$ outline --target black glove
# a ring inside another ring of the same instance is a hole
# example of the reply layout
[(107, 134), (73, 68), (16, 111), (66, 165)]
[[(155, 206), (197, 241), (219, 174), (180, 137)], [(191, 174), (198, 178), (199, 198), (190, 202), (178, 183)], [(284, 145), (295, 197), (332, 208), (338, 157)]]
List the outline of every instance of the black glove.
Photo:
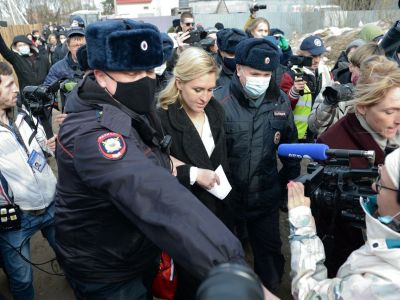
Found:
[(326, 87), (322, 95), (323, 95), (325, 104), (333, 106), (338, 104), (338, 102), (353, 100), (354, 90), (354, 86), (351, 84), (336, 84), (338, 85), (330, 86)]

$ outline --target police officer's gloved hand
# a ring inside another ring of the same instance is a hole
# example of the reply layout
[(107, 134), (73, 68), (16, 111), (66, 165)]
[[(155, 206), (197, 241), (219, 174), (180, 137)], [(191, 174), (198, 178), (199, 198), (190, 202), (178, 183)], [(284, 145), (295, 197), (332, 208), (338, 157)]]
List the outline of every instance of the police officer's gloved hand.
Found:
[(283, 50), (281, 51), (285, 51), (288, 50), (289, 46), (289, 40), (283, 35), (282, 34), (279, 38), (279, 42), (278, 46)]

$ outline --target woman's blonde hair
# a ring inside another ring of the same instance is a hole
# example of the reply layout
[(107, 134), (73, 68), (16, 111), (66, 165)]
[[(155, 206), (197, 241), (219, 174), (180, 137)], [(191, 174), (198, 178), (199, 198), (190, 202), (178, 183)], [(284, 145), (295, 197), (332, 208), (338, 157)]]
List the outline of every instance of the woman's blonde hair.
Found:
[(354, 107), (371, 107), (381, 102), (386, 96), (390, 89), (396, 87), (400, 87), (400, 69), (396, 63), (387, 59), (385, 56), (375, 55), (366, 59), (361, 63), (360, 72), (360, 76), (357, 82)]
[(246, 31), (246, 33), (250, 36), (254, 37), (252, 33), (258, 26), (259, 24), (263, 23), (267, 24), (268, 28), (268, 32), (270, 32), (270, 25), (267, 19), (266, 19), (262, 17), (258, 17), (253, 20), (247, 28)]
[(366, 59), (374, 55), (385, 55), (385, 53), (383, 49), (378, 45), (375, 43), (372, 42), (368, 43), (358, 47), (352, 54), (350, 59), (349, 60), (351, 64), (357, 67), (360, 68), (362, 62)]
[(202, 49), (197, 47), (189, 47), (181, 53), (174, 68), (172, 77), (165, 88), (160, 92), (159, 99), (159, 106), (167, 111), (169, 105), (181, 100), (180, 97), (180, 92), (175, 82), (178, 80), (183, 83), (191, 81), (214, 72), (217, 78), (219, 74), (219, 69), (217, 64), (212, 56)]

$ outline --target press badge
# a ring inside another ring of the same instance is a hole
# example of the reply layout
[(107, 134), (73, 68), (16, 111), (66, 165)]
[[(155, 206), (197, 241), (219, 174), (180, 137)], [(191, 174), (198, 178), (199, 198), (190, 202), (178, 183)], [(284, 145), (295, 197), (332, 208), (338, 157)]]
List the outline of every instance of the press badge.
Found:
[(33, 150), (28, 159), (28, 164), (33, 168), (39, 171), (39, 172), (43, 172), (42, 171), (46, 165), (46, 160), (44, 156), (34, 150)]

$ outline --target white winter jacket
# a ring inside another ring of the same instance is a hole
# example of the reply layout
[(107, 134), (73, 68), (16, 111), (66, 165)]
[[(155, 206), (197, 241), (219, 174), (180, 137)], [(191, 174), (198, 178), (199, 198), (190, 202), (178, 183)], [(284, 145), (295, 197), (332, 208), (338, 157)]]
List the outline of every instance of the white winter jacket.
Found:
[(360, 300), (391, 299), (395, 300), (400, 299), (400, 234), (379, 222), (376, 218), (372, 217), (367, 209), (363, 207), (366, 214), (367, 241), (365, 245), (353, 252), (339, 270), (336, 279), (327, 279), (326, 269), (323, 263), (325, 258), (324, 249), (321, 241), (317, 236), (310, 208), (302, 206), (289, 211), (289, 219), (291, 226), (291, 233), (290, 240), (292, 258), (291, 262), (292, 274), (292, 293), (295, 299), (345, 299)]
[[(7, 182), (10, 191), (8, 194), (13, 194), (15, 203), (23, 210), (36, 210), (46, 208), (54, 200), (56, 184), (56, 179), (51, 169), (47, 163), (42, 172), (35, 170), (29, 166), (27, 153), (18, 141), (14, 133), (4, 126), (0, 126), (0, 170)], [(34, 150), (43, 155), (43, 150), (49, 153), (51, 153), (46, 144), (46, 137), (43, 128), (39, 125), (37, 134), (29, 145), (29, 139), (33, 131), (23, 118), (25, 113), (20, 112), (17, 117), (15, 123), (30, 153)], [(2, 187), (0, 190), (0, 205), (7, 203), (7, 195)]]

